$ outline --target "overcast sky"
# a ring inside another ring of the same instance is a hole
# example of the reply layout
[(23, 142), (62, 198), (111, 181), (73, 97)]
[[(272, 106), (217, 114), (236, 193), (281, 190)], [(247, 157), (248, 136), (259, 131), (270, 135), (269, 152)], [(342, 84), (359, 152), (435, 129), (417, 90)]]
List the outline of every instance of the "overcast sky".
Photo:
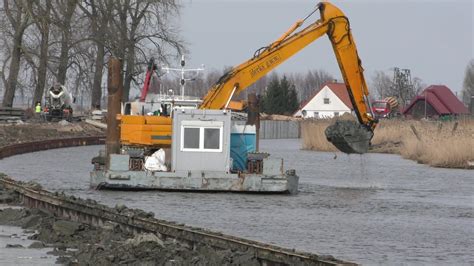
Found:
[[(375, 70), (383, 70), (391, 74), (393, 67), (407, 68), (411, 69), (412, 77), (419, 77), (427, 84), (445, 84), (456, 92), (461, 90), (466, 65), (474, 56), (474, 39), (473, 20), (474, 6), (472, 0), (445, 1), (368, 1), (333, 1), (349, 18), (352, 30), (365, 71), (366, 79), (370, 82)], [(179, 21), (182, 36), (188, 44), (189, 52), (187, 65), (191, 67), (205, 64), (207, 69), (221, 69), (225, 66), (235, 66), (249, 59), (255, 50), (272, 42), (287, 30), (296, 20), (304, 17), (313, 9), (317, 1), (290, 0), (286, 1), (254, 0), (182, 0), (183, 7)], [(324, 69), (340, 79), (341, 75), (329, 41), (325, 35), (275, 69), (278, 73), (291, 72), (305, 72), (311, 69)]]

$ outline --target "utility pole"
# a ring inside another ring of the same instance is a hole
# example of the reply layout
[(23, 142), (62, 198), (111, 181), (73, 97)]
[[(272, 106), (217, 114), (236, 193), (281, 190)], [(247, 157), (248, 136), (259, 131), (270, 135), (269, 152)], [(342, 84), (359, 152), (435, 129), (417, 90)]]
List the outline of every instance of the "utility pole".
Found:
[(470, 104), (470, 109), (471, 115), (474, 115), (474, 95), (471, 95)]
[[(171, 71), (180, 72), (181, 95), (182, 99), (184, 99), (185, 91), (185, 85), (186, 81), (196, 80), (195, 79), (196, 77), (200, 71), (204, 71), (204, 65), (201, 65), (201, 68), (187, 69), (185, 69), (186, 62), (185, 61), (185, 57), (186, 56), (182, 55), (180, 64), (181, 68), (162, 67), (162, 69), (168, 73)], [(189, 73), (187, 72), (192, 72), (196, 73), (194, 77), (190, 78), (185, 78), (185, 73)]]
[(427, 95), (427, 90), (425, 90), (424, 93), (424, 118), (427, 119), (427, 97), (428, 93)]
[(410, 69), (401, 69), (395, 66), (394, 71), (393, 84), (395, 91), (397, 91), (399, 95), (398, 96), (402, 105), (402, 107), (405, 107), (414, 95), (410, 95), (412, 94), (410, 93), (414, 91), (414, 88), (411, 77), (411, 73)]

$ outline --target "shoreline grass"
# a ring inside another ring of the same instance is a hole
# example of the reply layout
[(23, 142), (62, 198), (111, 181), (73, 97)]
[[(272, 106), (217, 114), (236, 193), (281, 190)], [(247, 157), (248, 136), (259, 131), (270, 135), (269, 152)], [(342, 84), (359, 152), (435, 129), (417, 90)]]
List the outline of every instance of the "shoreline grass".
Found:
[[(424, 121), (393, 119), (394, 120), (381, 120), (374, 133), (374, 137), (372, 140), (372, 145), (369, 152), (399, 154), (404, 158), (414, 160), (420, 163), (436, 167), (451, 168), (473, 168), (474, 158), (474, 119), (465, 118), (457, 121), (442, 122), (436, 121)], [(324, 132), (325, 128), (334, 122), (334, 118), (331, 119), (304, 120), (301, 124), (302, 148), (308, 150), (325, 151), (334, 152), (338, 150), (330, 143), (326, 139)], [(417, 133), (419, 138), (414, 134), (413, 127)], [(340, 119), (351, 119), (353, 118), (344, 117)]]

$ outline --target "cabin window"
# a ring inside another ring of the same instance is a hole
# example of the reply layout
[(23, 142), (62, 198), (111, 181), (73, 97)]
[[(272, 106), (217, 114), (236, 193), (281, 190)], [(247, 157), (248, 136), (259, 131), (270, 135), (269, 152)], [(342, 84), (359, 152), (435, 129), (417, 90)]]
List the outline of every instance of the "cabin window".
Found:
[(193, 125), (187, 125), (185, 122), (182, 126), (181, 143), (181, 150), (184, 151), (211, 152), (222, 152), (222, 139), (223, 123), (209, 122), (199, 122), (203, 124), (199, 125), (195, 123), (190, 123)]
[(314, 118), (319, 118), (319, 112), (314, 112)]
[(330, 99), (328, 98), (324, 98), (324, 104), (330, 104)]
[(339, 116), (339, 112), (334, 112), (334, 116), (337, 117)]
[(220, 149), (220, 128), (204, 128), (204, 149), (212, 149), (216, 150)]
[(199, 149), (200, 132), (200, 128), (186, 127), (184, 127), (183, 132), (184, 130), (183, 144), (183, 148), (186, 149)]

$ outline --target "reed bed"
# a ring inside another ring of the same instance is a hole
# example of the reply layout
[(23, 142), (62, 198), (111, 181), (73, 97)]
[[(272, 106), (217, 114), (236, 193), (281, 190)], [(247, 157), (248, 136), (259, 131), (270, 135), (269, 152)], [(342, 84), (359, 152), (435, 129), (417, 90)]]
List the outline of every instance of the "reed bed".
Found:
[(305, 120), (301, 122), (301, 129), (302, 149), (309, 150), (323, 151), (330, 152), (337, 151), (337, 149), (329, 142), (327, 140), (324, 132), (326, 128), (330, 124), (329, 120), (325, 119), (319, 119), (317, 120)]
[[(417, 161), (417, 162), (437, 167), (456, 168), (473, 168), (474, 160), (474, 119), (465, 119), (447, 122), (406, 120), (392, 119), (394, 120), (382, 120), (375, 130), (372, 142), (371, 152), (387, 153), (399, 154), (405, 158)], [(303, 121), (301, 126), (302, 144), (303, 149), (322, 151), (337, 151), (332, 144), (327, 141), (325, 137), (324, 131), (326, 127), (334, 122), (334, 119), (319, 119), (317, 120), (307, 120)], [(347, 119), (346, 116), (341, 119)]]

